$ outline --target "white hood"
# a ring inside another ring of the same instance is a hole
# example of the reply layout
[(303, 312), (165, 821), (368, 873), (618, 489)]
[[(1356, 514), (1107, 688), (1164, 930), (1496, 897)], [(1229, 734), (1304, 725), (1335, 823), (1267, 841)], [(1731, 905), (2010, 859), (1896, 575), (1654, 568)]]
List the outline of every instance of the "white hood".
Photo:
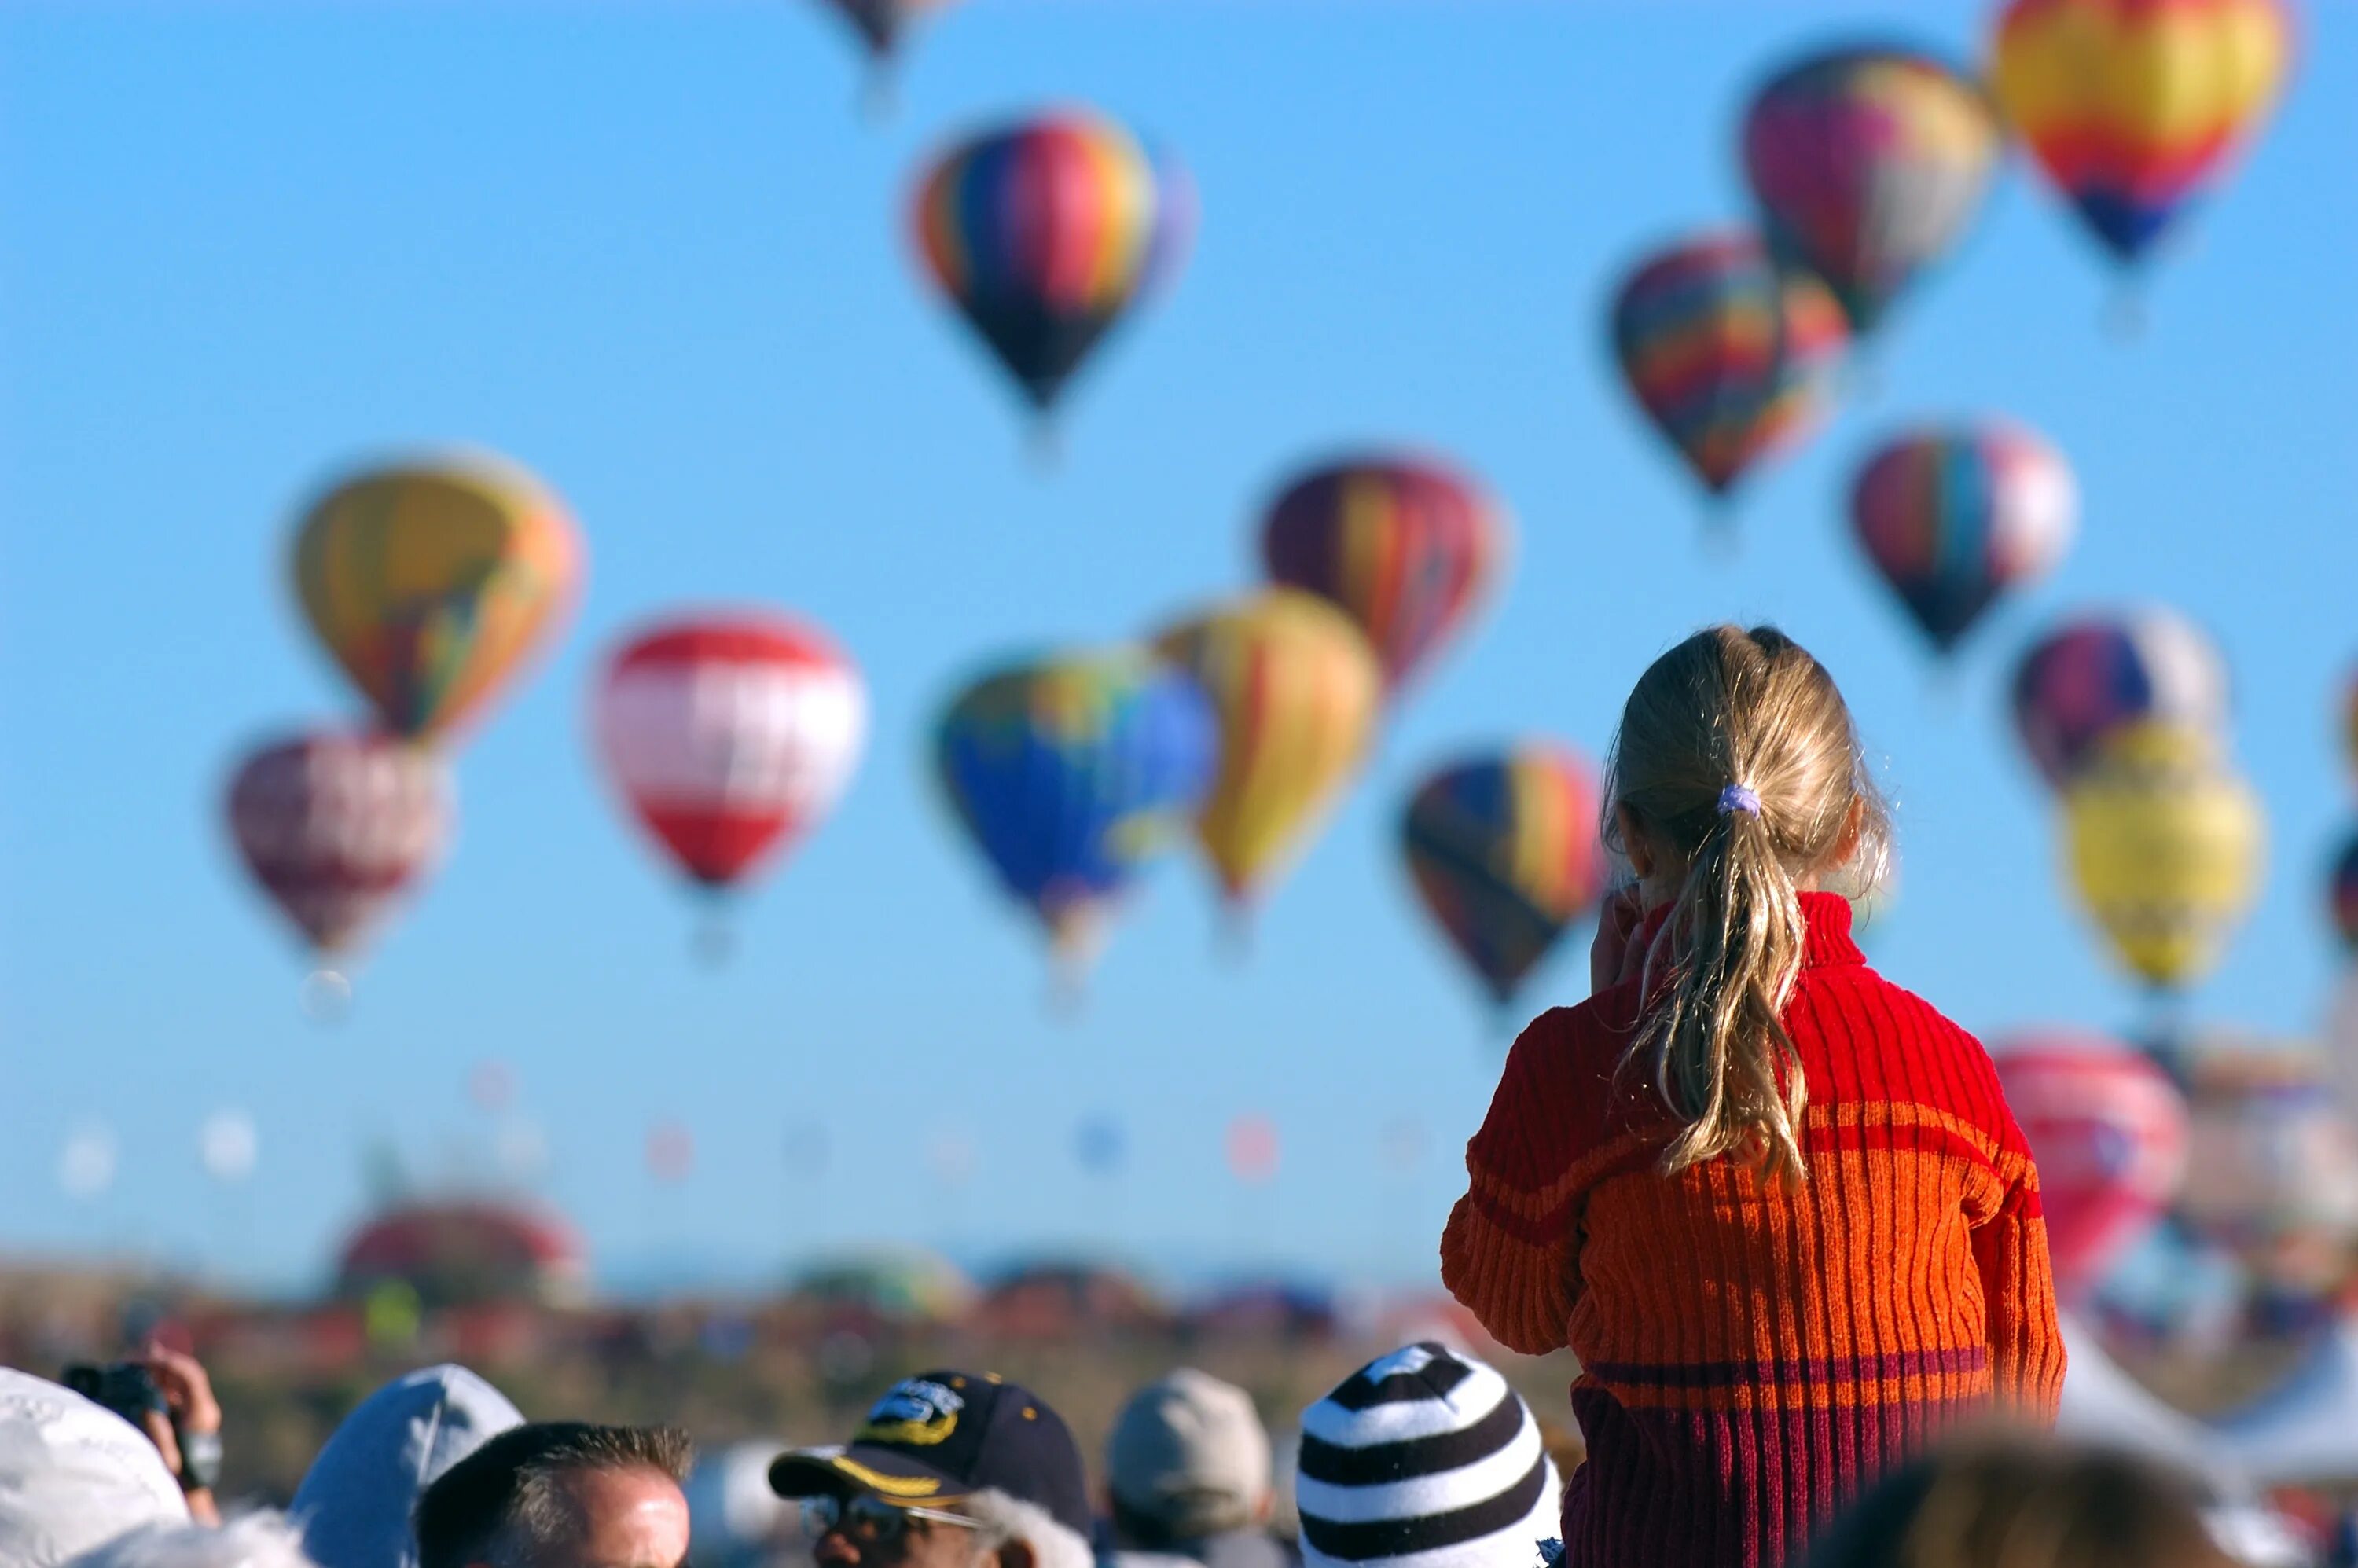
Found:
[(149, 1439), (120, 1416), (55, 1383), (13, 1369), (0, 1368), (0, 1563), (10, 1568), (52, 1568), (135, 1530), (156, 1524), (189, 1522), (182, 1492)]
[(430, 1482), (492, 1436), (523, 1423), (521, 1413), (498, 1390), (464, 1367), (446, 1364), (410, 1373), (378, 1390), (351, 1412), (324, 1445), (297, 1490), (289, 1511), (304, 1530), (304, 1548), (321, 1568), (417, 1568), (411, 1517), (417, 1497)]

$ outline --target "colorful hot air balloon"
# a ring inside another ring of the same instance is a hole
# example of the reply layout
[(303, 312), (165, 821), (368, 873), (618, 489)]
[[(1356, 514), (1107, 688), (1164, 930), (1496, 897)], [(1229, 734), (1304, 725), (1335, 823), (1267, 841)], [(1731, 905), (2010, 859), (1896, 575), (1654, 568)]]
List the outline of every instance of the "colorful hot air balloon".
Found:
[(958, 816), (1008, 892), (1035, 913), (1068, 965), (1086, 959), (1115, 903), (1143, 867), (1183, 830), (1213, 777), (1217, 736), (1213, 713), (1195, 685), (1138, 649), (1118, 650), (1012, 665), (987, 676), (961, 691), (941, 719), (936, 748), (936, 769)]
[(1795, 445), (1819, 422), (1849, 331), (1840, 306), (1812, 274), (1779, 271), (1749, 231), (1703, 236), (1654, 254), (1627, 276), (1616, 297), (1613, 323), (1614, 350), (1632, 396), (1711, 493), (1725, 494), (1756, 463)]
[(526, 472), (497, 459), (470, 458), (373, 470), (342, 482), (310, 508), (298, 528), (293, 566), (299, 598), (313, 628), (391, 732), (407, 738), (442, 737), (469, 719), (569, 610), (580, 572), (580, 544), (561, 503)]
[(2353, 1242), (2358, 1241), (2358, 1131), (2338, 1102), (2333, 1071), (2322, 1054), (2307, 1044), (2230, 1036), (2199, 1040), (2183, 1063), (2190, 1117), (2190, 1165), (2177, 1213), (2190, 1230), (2232, 1254), (2264, 1288), (2281, 1294), (2329, 1290), (2348, 1280)]
[(1348, 614), (1378, 654), (1388, 690), (1401, 687), (1457, 631), (1497, 574), (1507, 547), (1507, 526), (1501, 511), (1473, 480), (1435, 460), (1369, 455), (1319, 467), (1294, 479), (1272, 505), (1262, 526), (1262, 555), (1271, 581), (1320, 595)]
[(2225, 766), (2213, 738), (2201, 730), (2149, 720), (2129, 725), (2109, 737), (2071, 785), (2065, 797), (2069, 872), (2082, 902), (2110, 938), (2118, 958), (2157, 989), (2179, 989), (2199, 979), (2215, 964), (2228, 935), (2252, 903), (2262, 859), (2264, 827), (2259, 806), (2247, 786)]
[(2345, 950), (2358, 955), (2358, 834), (2353, 834), (2345, 840), (2331, 867), (2329, 892), (2331, 908), (2335, 928)]
[(247, 756), (232, 778), (227, 805), (231, 835), (251, 875), (319, 953), (330, 957), (352, 954), (439, 855), (449, 833), (452, 810), (449, 775), (432, 754), (384, 737), (314, 731), (266, 745)]
[(827, 0), (827, 4), (854, 28), (872, 57), (881, 62), (891, 59), (910, 27), (934, 12), (946, 8), (952, 0)]
[(607, 772), (635, 815), (692, 881), (715, 890), (741, 882), (763, 861), (797, 840), (828, 812), (857, 764), (866, 728), (866, 696), (858, 672), (823, 632), (780, 614), (750, 611), (696, 615), (665, 621), (638, 634), (611, 656), (594, 697), (594, 741)]
[(2292, 55), (2289, 20), (2277, 0), (2013, 0), (2001, 16), (1996, 41), (1993, 83), (1999, 103), (2039, 165), (2103, 243), (2124, 264), (2138, 261), (2193, 199), (2216, 180), (2277, 97)]
[(2071, 1032), (2042, 1032), (1997, 1043), (1992, 1052), (2006, 1098), (2037, 1161), (2049, 1245), (2059, 1286), (2072, 1295), (2085, 1294), (2167, 1209), (2175, 1197), (2186, 1166), (2187, 1113), (2183, 1098), (2167, 1073), (2138, 1051), (2107, 1039)]
[(2027, 752), (2051, 786), (2065, 786), (2104, 739), (2124, 725), (2147, 718), (2186, 726), (2214, 735), (2224, 733), (2229, 692), (2224, 665), (2209, 636), (2187, 618), (2167, 609), (2148, 607), (2125, 612), (2075, 618), (2040, 639), (2017, 665), (2012, 686), (2012, 709), (2018, 735)]
[(1417, 890), (1436, 924), (1502, 1006), (1567, 928), (1593, 910), (1604, 887), (1605, 858), (1597, 838), (1600, 797), (1590, 767), (1568, 749), (1548, 741), (1530, 741), (1496, 755), (1464, 760), (1433, 773), (1415, 789), (1403, 817), (1403, 847)]
[(1808, 268), (1833, 288), (1856, 333), (1871, 332), (1900, 293), (1953, 246), (1978, 211), (2000, 144), (1999, 126), (1981, 91), (1947, 66), (1923, 54), (1902, 49), (1845, 49), (1809, 57), (1784, 69), (1757, 92), (1741, 132), (1743, 161), (1771, 248), (1781, 259)]
[(2071, 472), (2059, 453), (2035, 434), (2009, 424), (1985, 424), (1908, 432), (1882, 445), (1858, 471), (1850, 503), (1855, 529), (1865, 552), (1938, 650), (1946, 654), (2000, 593), (2050, 570), (2069, 544), (2076, 524), (2077, 496)]
[(1093, 113), (1063, 111), (972, 137), (933, 164), (916, 192), (914, 216), (920, 254), (932, 278), (991, 348), (1037, 409), (1048, 411), (1077, 365), (1151, 281), (1160, 287), (1174, 275), (1194, 216), (1193, 188), (1179, 178), (1167, 154), (1151, 154), (1123, 126)]
[(1157, 639), (1158, 651), (1195, 679), (1211, 701), (1219, 730), (1218, 775), (1197, 819), (1197, 838), (1232, 904), (1241, 904), (1264, 889), (1361, 762), (1379, 705), (1380, 674), (1374, 653), (1349, 620), (1323, 598), (1276, 588), (1181, 622)]

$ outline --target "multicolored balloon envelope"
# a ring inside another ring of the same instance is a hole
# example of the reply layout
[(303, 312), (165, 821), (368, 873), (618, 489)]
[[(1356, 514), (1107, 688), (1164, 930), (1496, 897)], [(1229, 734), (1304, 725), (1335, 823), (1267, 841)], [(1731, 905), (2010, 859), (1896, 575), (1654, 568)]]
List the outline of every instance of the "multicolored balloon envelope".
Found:
[(2186, 1169), (2187, 1114), (2183, 1098), (2166, 1072), (2132, 1047), (2094, 1035), (2065, 1031), (2037, 1033), (1997, 1043), (1992, 1053), (2007, 1103), (2029, 1143), (2037, 1164), (2049, 1244), (2059, 1287), (2072, 1296), (2086, 1293), (2166, 1210), (2176, 1196)]
[(581, 571), (581, 546), (561, 503), (527, 472), (499, 459), (470, 457), (373, 470), (344, 481), (311, 507), (298, 528), (293, 565), (299, 600), (317, 634), (393, 734), (411, 738), (442, 738), (477, 711), (571, 608)]
[(1348, 618), (1322, 597), (1277, 588), (1178, 623), (1157, 638), (1156, 650), (1195, 681), (1210, 699), (1218, 723), (1218, 773), (1197, 817), (1196, 836), (1231, 904), (1242, 904), (1265, 890), (1358, 768), (1379, 712), (1381, 674), (1371, 648)]
[(2289, 67), (2292, 47), (2290, 21), (2278, 0), (2011, 0), (1998, 24), (1992, 76), (1999, 103), (2036, 161), (2103, 244), (2125, 264), (2138, 261), (2197, 197), (2213, 184), (2275, 103)]
[(2069, 874), (2082, 903), (2107, 935), (2119, 960), (2157, 989), (2172, 989), (2190, 984), (2210, 971), (2255, 895), (2263, 857), (2265, 828), (2259, 805), (2247, 786), (2228, 769), (2210, 734), (2148, 719), (2113, 733), (2070, 787), (2065, 797)]
[(2223, 737), (2228, 719), (2228, 683), (2223, 663), (2210, 637), (2190, 620), (2168, 609), (2147, 607), (2123, 612), (2085, 616), (2063, 624), (2036, 643), (2017, 666), (2012, 685), (2012, 713), (2023, 748), (2051, 786), (2065, 787), (2103, 741), (2116, 730), (2139, 720), (2153, 719)]
[(2334, 926), (2345, 952), (2358, 954), (2358, 832), (2346, 838), (2331, 866), (2329, 891), (2330, 906)]
[(1616, 297), (1612, 326), (1614, 351), (1633, 398), (1713, 495), (1725, 494), (1755, 464), (1799, 443), (1823, 416), (1836, 367), (1849, 340), (1842, 307), (1813, 274), (1779, 270), (1751, 232), (1706, 234), (1651, 254), (1626, 276)]
[(2076, 525), (2077, 489), (2062, 457), (2039, 437), (2015, 425), (1986, 423), (1966, 427), (1931, 428), (1904, 434), (1877, 449), (1856, 474), (1851, 497), (1853, 526), (1866, 553), (1938, 651), (1946, 654), (1999, 595), (2051, 569), (2068, 546)]
[(226, 805), (233, 841), (254, 879), (319, 953), (330, 957), (352, 954), (438, 857), (448, 838), (453, 812), (450, 779), (445, 765), (427, 751), (384, 737), (315, 730), (267, 745), (246, 756), (233, 776)]
[(1955, 245), (1978, 211), (2002, 141), (1996, 116), (1978, 88), (1928, 55), (1907, 50), (1858, 48), (1815, 54), (1786, 67), (1759, 90), (1748, 108), (1742, 132), (1742, 160), (1771, 247), (1780, 258), (1813, 272), (1832, 288), (1857, 333), (1871, 332), (1900, 294)]
[(1549, 741), (1528, 741), (1498, 755), (1466, 759), (1430, 773), (1412, 795), (1403, 819), (1403, 847), (1416, 889), (1442, 932), (1503, 1006), (1570, 925), (1593, 911), (1602, 891), (1606, 862), (1597, 837), (1600, 799), (1593, 770), (1571, 750)]
[(2320, 1053), (2302, 1043), (2228, 1038), (2190, 1052), (2183, 1067), (2190, 1111), (2190, 1170), (2177, 1212), (2192, 1231), (2233, 1254), (2256, 1280), (2279, 1292), (2331, 1290), (2349, 1279), (2351, 1246), (2358, 1240), (2358, 1130), (2337, 1102), (2332, 1074)]
[(914, 215), (919, 253), (933, 280), (979, 332), (1038, 410), (1048, 410), (1082, 361), (1141, 294), (1174, 277), (1195, 219), (1195, 192), (1167, 154), (1151, 153), (1124, 127), (1091, 112), (1069, 111), (1047, 114), (968, 139), (936, 160), (919, 184)]
[(1272, 505), (1263, 524), (1261, 545), (1270, 579), (1279, 584), (1317, 594), (1341, 608), (1365, 635), (1380, 661), (1387, 690), (1397, 689), (1459, 630), (1500, 568), (1508, 542), (1504, 514), (1475, 480), (1435, 460), (1371, 454), (1323, 466), (1294, 478)]
[(891, 58), (910, 27), (929, 14), (946, 8), (953, 0), (826, 0), (829, 6), (853, 27), (871, 55), (880, 60)]
[(633, 811), (691, 881), (715, 889), (732, 886), (808, 832), (830, 810), (856, 767), (866, 732), (866, 697), (859, 673), (823, 631), (781, 614), (748, 611), (688, 616), (666, 621), (638, 634), (611, 655), (593, 698), (594, 742), (606, 772)]
[(936, 770), (958, 817), (1006, 890), (1039, 917), (1061, 958), (1074, 964), (1087, 958), (1114, 905), (1141, 869), (1182, 834), (1214, 777), (1218, 736), (1214, 713), (1194, 683), (1138, 649), (1121, 649), (1017, 665), (990, 674), (960, 692), (940, 721), (936, 746)]

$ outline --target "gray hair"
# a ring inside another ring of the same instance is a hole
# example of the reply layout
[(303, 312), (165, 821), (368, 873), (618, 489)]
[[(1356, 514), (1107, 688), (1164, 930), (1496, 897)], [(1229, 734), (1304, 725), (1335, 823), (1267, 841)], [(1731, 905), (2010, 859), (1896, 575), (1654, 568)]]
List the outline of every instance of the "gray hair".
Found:
[(578, 1422), (538, 1422), (518, 1426), (492, 1437), (444, 1472), (421, 1493), (413, 1516), (420, 1568), (450, 1568), (486, 1558), (502, 1562), (563, 1545), (577, 1525), (562, 1487), (571, 1472), (644, 1470), (683, 1482), (693, 1462), (693, 1445), (676, 1428), (610, 1426)]
[(998, 1489), (985, 1489), (971, 1495), (961, 1503), (962, 1511), (982, 1523), (981, 1546), (987, 1551), (1011, 1541), (1022, 1541), (1030, 1547), (1037, 1568), (1093, 1568), (1094, 1552), (1087, 1539), (1054, 1518), (1046, 1509)]
[(237, 1518), (219, 1529), (190, 1525), (153, 1525), (134, 1531), (72, 1561), (69, 1568), (317, 1568), (302, 1548), (300, 1533), (282, 1513), (261, 1511)]

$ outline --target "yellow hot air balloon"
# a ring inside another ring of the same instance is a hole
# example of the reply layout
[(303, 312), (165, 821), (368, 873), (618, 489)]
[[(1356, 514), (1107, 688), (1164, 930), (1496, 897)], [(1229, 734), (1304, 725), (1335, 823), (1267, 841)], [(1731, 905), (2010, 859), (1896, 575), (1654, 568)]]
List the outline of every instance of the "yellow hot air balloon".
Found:
[(1194, 676), (1210, 699), (1220, 726), (1219, 761), (1216, 782), (1197, 818), (1197, 838), (1232, 903), (1241, 903), (1264, 889), (1360, 764), (1379, 708), (1383, 683), (1374, 651), (1352, 622), (1325, 600), (1302, 590), (1277, 589), (1241, 599), (1173, 626), (1157, 640), (1158, 652)]
[(561, 502), (527, 471), (499, 459), (471, 457), (377, 468), (348, 478), (314, 504), (298, 527), (293, 565), (298, 597), (316, 633), (392, 733), (413, 739), (442, 737), (478, 709), (572, 604), (580, 571), (581, 546)]
[(2142, 721), (2125, 727), (2106, 741), (2065, 796), (2069, 873), (2083, 905), (2106, 933), (2121, 960), (2156, 989), (2175, 989), (2199, 979), (2215, 964), (2230, 931), (2253, 902), (2263, 856), (2265, 827), (2261, 807), (2246, 784), (2229, 769), (2212, 737), (2198, 730), (2164, 721)]

